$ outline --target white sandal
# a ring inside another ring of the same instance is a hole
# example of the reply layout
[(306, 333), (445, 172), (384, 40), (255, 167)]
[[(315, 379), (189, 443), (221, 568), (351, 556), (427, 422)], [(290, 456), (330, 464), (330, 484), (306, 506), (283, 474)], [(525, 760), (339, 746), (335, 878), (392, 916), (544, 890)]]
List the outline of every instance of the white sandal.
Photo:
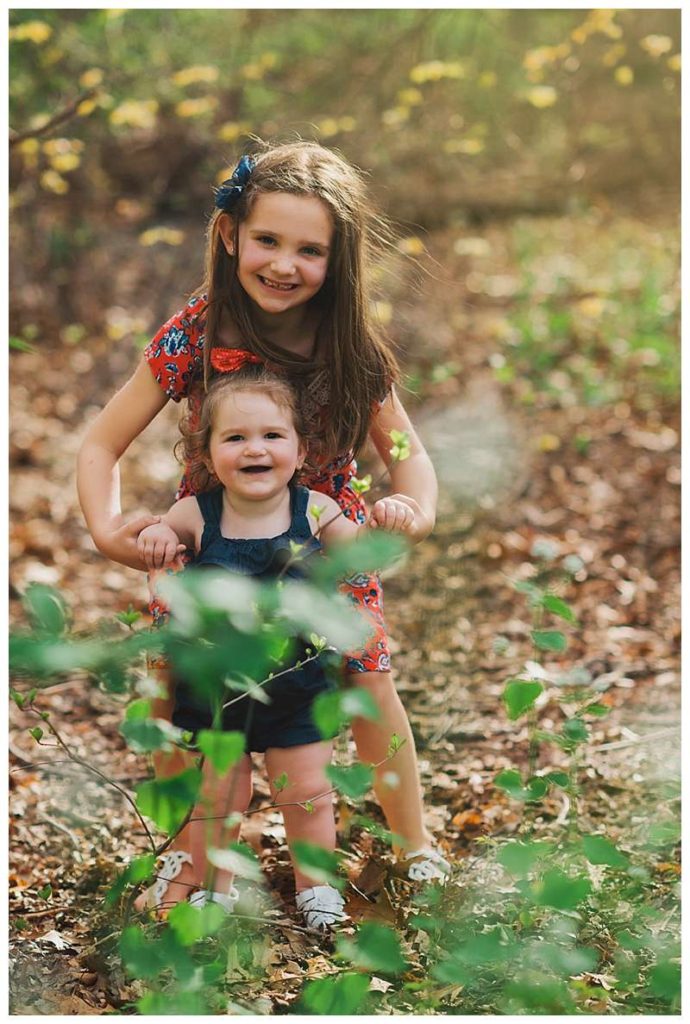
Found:
[(199, 890), (189, 897), (188, 902), (192, 906), (200, 908), (205, 906), (211, 902), (218, 904), (228, 913), (232, 913), (239, 898), (239, 891), (232, 885), (228, 894), (224, 894), (216, 891), (203, 890)]
[[(154, 882), (145, 893), (145, 906), (149, 909), (161, 909), (163, 905), (163, 900), (171, 881), (178, 877), (185, 863), (194, 864), (191, 855), (185, 851), (170, 851), (161, 855), (161, 864)], [(232, 912), (239, 898), (239, 893), (235, 887), (231, 887), (230, 891), (227, 895), (219, 892), (204, 890), (198, 890), (187, 898), (190, 905), (200, 908), (211, 902), (221, 905), (228, 914)]]
[(179, 875), (185, 863), (192, 864), (192, 856), (185, 851), (170, 851), (161, 855), (161, 864), (157, 872), (155, 881), (147, 890), (145, 894), (145, 906), (149, 909), (158, 909), (162, 907), (164, 898), (170, 883)]
[(308, 888), (297, 893), (295, 899), (297, 908), (301, 913), (308, 928), (315, 931), (326, 932), (347, 918), (344, 912), (344, 901), (339, 891), (327, 884)]
[(428, 881), (437, 880), (443, 882), (447, 881), (451, 871), (451, 865), (438, 851), (431, 846), (427, 846), (410, 852), (406, 855), (405, 862), (409, 864), (407, 875), (411, 881)]

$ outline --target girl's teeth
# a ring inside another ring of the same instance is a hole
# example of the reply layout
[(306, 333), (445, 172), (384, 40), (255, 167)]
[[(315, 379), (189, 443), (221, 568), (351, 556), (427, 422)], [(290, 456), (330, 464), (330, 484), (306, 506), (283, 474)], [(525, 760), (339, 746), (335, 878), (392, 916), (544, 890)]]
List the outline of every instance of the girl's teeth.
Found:
[(281, 284), (271, 281), (270, 279), (262, 278), (262, 281), (267, 285), (275, 289), (286, 291), (292, 290), (294, 286), (291, 284)]

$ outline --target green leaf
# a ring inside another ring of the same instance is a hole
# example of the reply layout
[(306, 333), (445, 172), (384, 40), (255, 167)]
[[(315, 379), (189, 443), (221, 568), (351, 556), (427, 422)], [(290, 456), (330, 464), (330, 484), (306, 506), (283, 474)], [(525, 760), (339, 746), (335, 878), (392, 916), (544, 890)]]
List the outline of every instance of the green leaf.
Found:
[(585, 723), (578, 717), (574, 717), (566, 720), (563, 724), (562, 729), (563, 737), (571, 744), (575, 745), (582, 742), (586, 742), (589, 737), (589, 731)]
[(535, 903), (540, 906), (548, 906), (558, 909), (568, 910), (573, 909), (586, 899), (591, 889), (591, 884), (587, 878), (583, 876), (570, 877), (558, 869), (553, 869), (545, 874), (542, 880), (532, 884), (531, 891)]
[(200, 730), (197, 736), (197, 743), (199, 748), (205, 755), (211, 763), (217, 775), (224, 776), (229, 770), (233, 766), (241, 760), (245, 751), (245, 734), (238, 731), (223, 732), (215, 730)]
[(513, 798), (525, 802), (532, 802), (540, 800), (548, 790), (548, 781), (542, 777), (531, 777), (524, 786), (519, 772), (515, 770), (504, 770), (496, 776), (494, 783), (497, 787), (502, 789)]
[(135, 884), (149, 878), (153, 872), (155, 864), (155, 857), (150, 853), (134, 859), (123, 871), (106, 893), (105, 902), (107, 906), (112, 906), (117, 903), (128, 884)]
[(536, 681), (529, 681), (518, 679), (512, 679), (507, 682), (503, 694), (503, 698), (509, 718), (514, 721), (531, 708), (538, 697), (543, 691), (543, 685)]
[(29, 730), (28, 729), (29, 733), (37, 742), (40, 741), (44, 734), (43, 729), (37, 726)]
[(169, 834), (176, 830), (183, 820), (190, 808), (194, 806), (201, 786), (201, 772), (196, 768), (190, 768), (175, 776), (147, 781), (138, 786), (136, 790), (136, 801), (139, 811), (157, 824), (161, 830)]
[(649, 989), (656, 995), (671, 1001), (679, 998), (681, 989), (681, 971), (680, 964), (666, 960), (654, 965), (649, 974)]
[(324, 738), (330, 738), (337, 734), (340, 728), (355, 717), (360, 717), (377, 722), (380, 714), (378, 707), (371, 693), (363, 688), (356, 687), (351, 689), (338, 690), (322, 693), (318, 695), (312, 706), (312, 717), (317, 728)]
[(582, 842), (585, 855), (590, 863), (615, 867), (627, 867), (630, 859), (622, 853), (607, 837), (599, 835), (582, 835)]
[(391, 974), (397, 974), (405, 970), (408, 965), (402, 954), (399, 941), (394, 931), (383, 925), (367, 922), (359, 928), (353, 940), (339, 938), (336, 948), (338, 955), (352, 962), (354, 966), (367, 970)]
[(310, 1013), (316, 1015), (338, 1015), (344, 1017), (361, 1012), (361, 1007), (368, 994), (370, 979), (366, 974), (346, 973), (338, 976), (321, 978), (307, 982), (302, 992), (300, 1003)]
[(218, 904), (211, 902), (202, 907), (192, 906), (184, 899), (170, 910), (167, 920), (180, 943), (184, 946), (191, 946), (201, 938), (215, 934), (226, 919), (227, 915), (226, 911)]
[(597, 717), (603, 717), (610, 713), (611, 709), (609, 706), (596, 702), (585, 707), (582, 713), (595, 715)]
[[(180, 740), (183, 731), (163, 719), (140, 719), (135, 716), (133, 719), (124, 721), (120, 727), (119, 731), (131, 749), (138, 753), (148, 753), (163, 749), (169, 749), (171, 743)], [(141, 703), (149, 703), (145, 701)]]
[(297, 839), (292, 845), (291, 853), (298, 867), (315, 880), (317, 884), (329, 884), (340, 890), (344, 889), (345, 881), (337, 873), (339, 862), (338, 855), (325, 849), (319, 845)]
[(545, 650), (559, 652), (565, 651), (567, 644), (567, 640), (564, 634), (560, 631), (542, 630), (532, 630), (531, 635), (534, 644), (541, 650)]
[(276, 792), (279, 793), (287, 787), (289, 780), (287, 773), (283, 771), (280, 776), (273, 780), (273, 786)]
[(261, 867), (257, 857), (253, 850), (243, 842), (232, 842), (224, 849), (210, 847), (207, 852), (208, 859), (211, 864), (236, 876), (258, 882), (263, 878)]
[(553, 852), (553, 844), (539, 841), (529, 842), (512, 841), (499, 848), (497, 859), (510, 874), (525, 877), (540, 863)]
[(357, 799), (369, 791), (373, 783), (373, 770), (370, 766), (358, 763), (348, 767), (343, 767), (335, 765), (326, 766), (326, 776), (338, 791), (353, 799)]
[(372, 484), (372, 478), (371, 474), (367, 474), (364, 478), (359, 479), (355, 477), (350, 480), (350, 485), (352, 489), (356, 494), (361, 495), (369, 491)]
[(572, 624), (577, 622), (574, 612), (566, 602), (554, 595), (549, 594), (545, 594), (542, 599), (541, 603), (544, 609)]
[(9, 345), (10, 349), (26, 352), (36, 352), (36, 347), (30, 344), (22, 338), (15, 336), (10, 336), (9, 341)]
[(214, 1008), (202, 992), (188, 991), (177, 989), (172, 999), (170, 992), (149, 991), (135, 1003), (139, 1015), (150, 1016), (170, 1015), (179, 1016), (211, 1016), (214, 1012)]
[(31, 583), (27, 588), (24, 595), (23, 602), (25, 608), (32, 621), (35, 628), (55, 636), (62, 634), (65, 630), (67, 617), (67, 608), (61, 594), (53, 588), (39, 583)]
[(131, 603), (126, 611), (118, 612), (115, 616), (116, 620), (129, 627), (133, 625), (142, 617), (140, 612), (133, 609)]
[(161, 954), (160, 943), (153, 941), (139, 926), (131, 926), (124, 929), (120, 937), (119, 944), (120, 954), (127, 971), (137, 977), (143, 979), (153, 979), (167, 966)]
[(565, 789), (569, 787), (570, 783), (570, 779), (567, 773), (563, 772), (555, 771), (547, 773), (544, 777), (548, 782)]
[(27, 697), (18, 691), (11, 689), (10, 692), (10, 696), (11, 698), (19, 709), (23, 709), (24, 705), (27, 701)]
[(48, 901), (52, 896), (52, 886), (49, 884), (47, 884), (39, 890), (37, 894), (40, 899)]

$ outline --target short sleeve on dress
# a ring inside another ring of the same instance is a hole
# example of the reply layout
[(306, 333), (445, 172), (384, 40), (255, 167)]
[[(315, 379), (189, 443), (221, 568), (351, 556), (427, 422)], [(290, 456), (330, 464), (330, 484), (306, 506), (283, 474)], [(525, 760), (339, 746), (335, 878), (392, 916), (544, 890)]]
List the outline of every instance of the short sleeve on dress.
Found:
[(201, 370), (204, 341), (203, 323), (200, 323), (199, 313), (203, 307), (203, 297), (198, 297), (190, 300), (184, 308), (173, 315), (157, 332), (144, 350), (144, 356), (158, 384), (167, 395), (176, 402), (188, 396), (189, 386)]

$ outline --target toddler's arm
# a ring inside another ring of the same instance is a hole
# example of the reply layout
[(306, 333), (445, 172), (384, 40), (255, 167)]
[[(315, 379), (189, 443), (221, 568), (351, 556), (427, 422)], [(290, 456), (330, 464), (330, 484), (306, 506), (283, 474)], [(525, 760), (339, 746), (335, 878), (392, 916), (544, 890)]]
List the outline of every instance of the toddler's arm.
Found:
[(137, 539), (137, 549), (141, 558), (149, 569), (158, 569), (171, 566), (177, 562), (182, 552), (187, 549), (197, 551), (203, 530), (203, 521), (196, 499), (192, 497), (186, 497), (175, 503), (161, 519), (160, 523), (150, 525), (141, 531)]
[[(310, 517), (325, 548), (334, 543), (351, 541), (360, 536), (362, 531), (372, 528), (381, 528), (391, 532), (400, 532), (413, 537), (414, 513), (410, 505), (397, 496), (385, 497), (376, 503), (366, 524), (355, 523), (342, 514), (342, 510), (335, 500), (324, 494), (311, 491), (310, 496), (309, 507)], [(320, 510), (315, 517), (312, 510), (316, 508)]]

